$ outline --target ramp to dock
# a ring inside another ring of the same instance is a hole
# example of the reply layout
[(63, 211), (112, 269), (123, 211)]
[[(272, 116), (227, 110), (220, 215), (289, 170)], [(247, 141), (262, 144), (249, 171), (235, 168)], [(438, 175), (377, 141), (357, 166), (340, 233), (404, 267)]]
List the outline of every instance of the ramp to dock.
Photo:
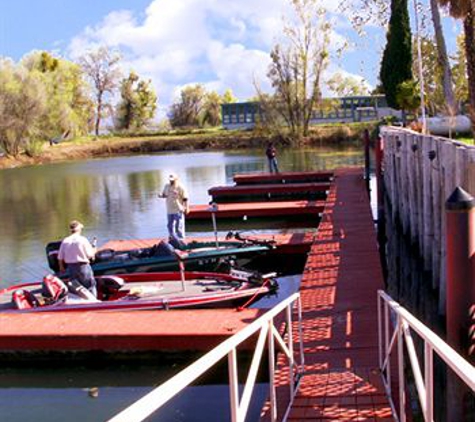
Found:
[[(393, 421), (391, 409), (383, 386), (378, 367), (377, 328), (377, 290), (384, 287), (374, 226), (361, 169), (348, 169), (335, 172), (335, 182), (331, 188), (321, 222), (306, 265), (301, 285), (305, 362), (305, 373), (289, 416), (288, 421)], [(277, 377), (278, 412), (280, 418), (289, 401), (288, 381), (288, 368), (280, 361)], [(268, 404), (262, 411), (262, 420), (269, 420)]]

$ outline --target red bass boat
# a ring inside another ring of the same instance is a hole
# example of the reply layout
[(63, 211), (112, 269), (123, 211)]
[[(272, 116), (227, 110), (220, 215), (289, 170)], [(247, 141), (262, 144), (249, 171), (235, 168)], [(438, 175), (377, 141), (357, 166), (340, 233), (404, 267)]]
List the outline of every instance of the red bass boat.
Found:
[(191, 308), (247, 306), (261, 297), (274, 291), (277, 287), (275, 273), (264, 275), (232, 269), (229, 274), (208, 272), (172, 272), (120, 274), (120, 276), (106, 276), (96, 277), (97, 287), (97, 298), (76, 282), (64, 281), (53, 275), (46, 276), (43, 281), (16, 285), (0, 290), (0, 312), (43, 312), (66, 311), (112, 311)]

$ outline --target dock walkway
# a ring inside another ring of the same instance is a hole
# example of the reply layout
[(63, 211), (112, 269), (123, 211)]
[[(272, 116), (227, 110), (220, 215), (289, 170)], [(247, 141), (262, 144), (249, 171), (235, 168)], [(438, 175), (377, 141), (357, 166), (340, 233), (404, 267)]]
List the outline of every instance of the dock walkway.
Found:
[[(384, 287), (373, 220), (361, 170), (341, 170), (336, 173), (335, 182), (331, 188), (320, 226), (306, 264), (301, 286), (305, 364), (305, 373), (289, 416), (288, 421), (393, 421), (391, 409), (385, 393), (378, 368), (377, 327), (377, 308), (376, 291)], [(281, 360), (277, 375), (278, 414), (282, 417), (282, 413), (288, 402), (288, 369)], [(269, 420), (268, 404), (263, 410), (262, 420)]]

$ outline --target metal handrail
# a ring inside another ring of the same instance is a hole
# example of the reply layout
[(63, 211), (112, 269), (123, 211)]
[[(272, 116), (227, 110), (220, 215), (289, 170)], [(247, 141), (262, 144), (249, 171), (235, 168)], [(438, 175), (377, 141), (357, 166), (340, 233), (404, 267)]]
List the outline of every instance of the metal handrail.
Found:
[[(434, 412), (433, 356), (434, 351), (471, 390), (475, 392), (475, 367), (467, 361), (432, 331), (383, 291), (378, 290), (378, 316), (379, 362), (385, 388), (394, 413), (398, 421), (405, 422), (407, 418), (406, 414), (404, 380), (404, 355), (403, 344), (406, 346), (423, 415), (426, 422), (433, 422)], [(397, 340), (398, 375), (399, 385), (399, 414), (391, 397), (391, 378), (390, 355)], [(412, 336), (411, 329), (418, 334), (424, 343), (424, 364), (423, 373), (420, 367)], [(394, 330), (390, 336), (390, 329)]]
[[(167, 381), (110, 419), (109, 422), (141, 422), (161, 407), (177, 394), (216, 364), (224, 357), (228, 355), (228, 364), (231, 410), (230, 408), (232, 422), (244, 422), (257, 376), (259, 365), (262, 358), (267, 339), (269, 359), (270, 399), (271, 421), (277, 420), (277, 409), (274, 372), (275, 358), (275, 339), (289, 361), (290, 402), (283, 419), (285, 420), (297, 390), (304, 366), (302, 316), (300, 294), (294, 293), (243, 329), (235, 334)], [(237, 347), (259, 331), (259, 335), (245, 385), (240, 399), (239, 397), (237, 360)], [(292, 323), (292, 307), (296, 302), (297, 308), (299, 343), (299, 364), (294, 359)], [(274, 325), (274, 318), (286, 309), (287, 339), (287, 345)]]

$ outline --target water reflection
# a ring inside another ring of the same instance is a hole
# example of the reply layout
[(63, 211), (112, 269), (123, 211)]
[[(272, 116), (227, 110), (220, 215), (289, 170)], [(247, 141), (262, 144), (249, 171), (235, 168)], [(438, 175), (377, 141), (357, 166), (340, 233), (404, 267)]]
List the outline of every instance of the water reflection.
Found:
[[(132, 364), (113, 367), (108, 363), (103, 368), (71, 364), (70, 367), (40, 364), (41, 368), (4, 368), (0, 370), (0, 402), (1, 420), (12, 422), (35, 421), (62, 422), (103, 421), (107, 420), (149, 392), (156, 386), (164, 382), (181, 369), (187, 362), (182, 359), (180, 365), (159, 363), (144, 365), (137, 361)], [(187, 388), (147, 420), (152, 421), (222, 422), (230, 420), (230, 407), (226, 365), (221, 365), (217, 372), (198, 384)], [(256, 386), (251, 404), (249, 420), (258, 420), (260, 410), (268, 392), (268, 387), (263, 378)], [(247, 366), (247, 362), (240, 359), (241, 368)]]
[[(43, 246), (48, 242), (66, 236), (68, 221), (75, 217), (86, 223), (85, 236), (98, 236), (100, 245), (111, 239), (160, 237), (166, 235), (165, 202), (157, 197), (171, 171), (177, 173), (188, 188), (192, 205), (208, 203), (210, 199), (207, 190), (212, 186), (231, 184), (234, 174), (266, 170), (266, 161), (262, 150), (246, 151), (181, 153), (135, 156), (90, 160), (0, 171), (0, 218), (2, 222), (0, 230), (0, 285), (4, 286), (19, 281), (28, 281), (36, 279), (48, 272)], [(336, 149), (310, 148), (306, 149), (288, 149), (279, 151), (279, 165), (283, 171), (320, 170), (363, 163), (363, 154), (359, 148), (342, 148)]]

